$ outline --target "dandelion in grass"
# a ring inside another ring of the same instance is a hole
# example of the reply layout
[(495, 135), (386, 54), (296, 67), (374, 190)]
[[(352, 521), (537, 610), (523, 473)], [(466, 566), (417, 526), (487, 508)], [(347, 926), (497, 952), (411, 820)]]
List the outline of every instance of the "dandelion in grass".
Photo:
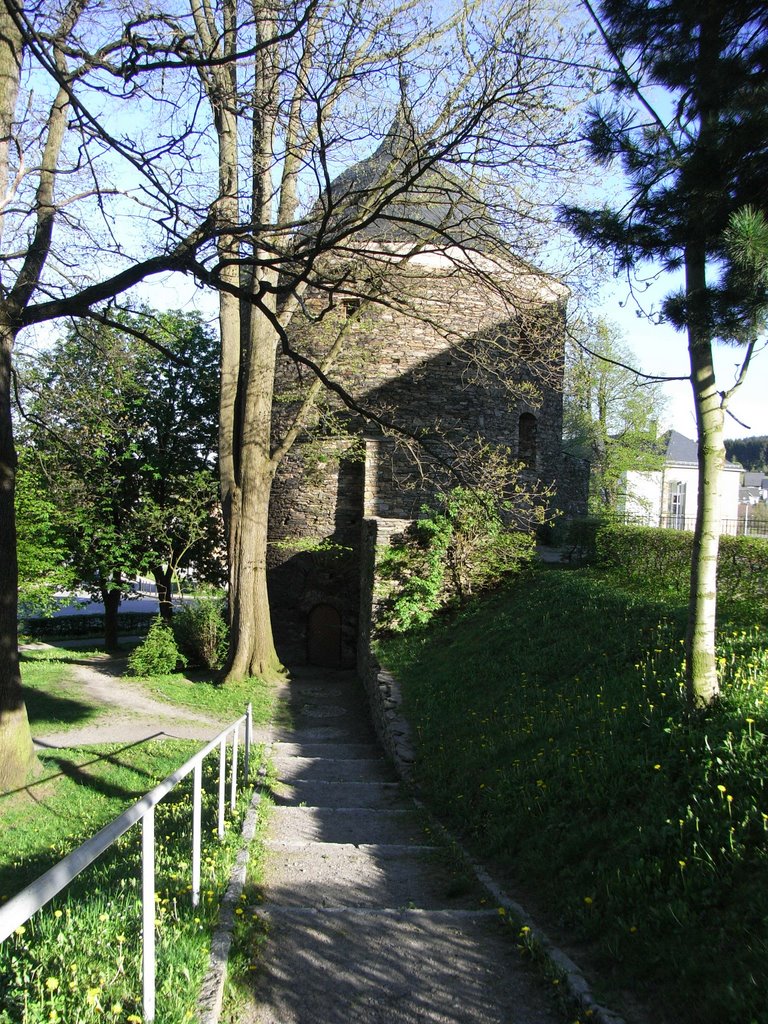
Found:
[(46, 979), (45, 986), (48, 990), (48, 991), (52, 993), (58, 989), (60, 984), (59, 979), (55, 977), (51, 976)]
[(86, 994), (86, 1004), (96, 1010), (102, 1010), (100, 999), (101, 989), (97, 987), (92, 987), (87, 989)]

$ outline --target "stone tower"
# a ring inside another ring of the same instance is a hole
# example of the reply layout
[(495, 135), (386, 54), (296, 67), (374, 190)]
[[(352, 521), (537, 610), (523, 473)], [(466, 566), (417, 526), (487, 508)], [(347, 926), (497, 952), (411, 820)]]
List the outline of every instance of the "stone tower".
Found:
[[(346, 397), (325, 391), (308, 429), (283, 462), (274, 483), (270, 515), (270, 593), (276, 639), (297, 638), (310, 662), (351, 667), (368, 637), (374, 547), (412, 520), (437, 486), (451, 486), (450, 464), (467, 465), (484, 444), (504, 449), (523, 465), (523, 477), (555, 486), (563, 473), (562, 432), (563, 308), (567, 290), (510, 253), (484, 209), (453, 188), (451, 177), (436, 171), (389, 205), (362, 233), (361, 252), (331, 296), (320, 287), (306, 297), (306, 317), (295, 331), (294, 346), (319, 361), (342, 335), (344, 341), (328, 375)], [(409, 134), (406, 123), (397, 119), (378, 151), (337, 178), (330, 191), (343, 216), (359, 215), (359, 208), (343, 205), (346, 193), (358, 196), (406, 157)], [(278, 359), (275, 418), (302, 396), (309, 377), (292, 360)]]

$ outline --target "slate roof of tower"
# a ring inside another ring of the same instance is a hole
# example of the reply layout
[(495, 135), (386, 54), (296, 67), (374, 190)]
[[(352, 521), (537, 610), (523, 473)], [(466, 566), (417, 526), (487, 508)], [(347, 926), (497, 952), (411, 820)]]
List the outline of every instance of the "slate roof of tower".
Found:
[(456, 176), (438, 162), (420, 173), (418, 182), (399, 193), (397, 182), (410, 178), (429, 155), (419, 146), (411, 120), (401, 112), (397, 115), (382, 142), (373, 154), (344, 171), (330, 185), (330, 198), (333, 205), (332, 223), (335, 228), (352, 227), (365, 212), (366, 200), (375, 202), (382, 181), (393, 195), (392, 201), (355, 233), (372, 240), (399, 243), (429, 242), (439, 246), (456, 245), (481, 252), (501, 252), (506, 250), (498, 227), (482, 202), (471, 198)]

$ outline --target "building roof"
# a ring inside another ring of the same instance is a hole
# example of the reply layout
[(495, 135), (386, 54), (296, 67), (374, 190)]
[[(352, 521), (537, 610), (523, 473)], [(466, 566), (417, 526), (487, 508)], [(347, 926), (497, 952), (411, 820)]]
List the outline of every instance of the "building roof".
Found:
[(698, 464), (698, 447), (696, 442), (673, 429), (666, 432), (661, 439), (665, 445), (665, 453), (667, 461), (674, 462)]
[[(498, 227), (482, 200), (474, 198), (459, 177), (438, 162), (432, 163), (427, 147), (420, 143), (407, 107), (402, 106), (384, 138), (373, 154), (350, 167), (332, 181), (329, 192), (332, 223), (339, 230), (365, 221), (368, 203), (376, 214), (357, 231), (357, 235), (381, 242), (412, 243), (427, 241), (441, 246), (454, 245), (479, 251), (500, 253), (506, 250)], [(379, 210), (382, 185), (392, 199)], [(326, 212), (328, 208), (328, 198), (322, 202)], [(416, 177), (417, 181), (409, 187), (407, 183)]]
[[(698, 465), (698, 443), (673, 429), (663, 434), (660, 440), (665, 447), (665, 454), (667, 463)], [(732, 469), (741, 469), (740, 464), (726, 460), (723, 468)]]

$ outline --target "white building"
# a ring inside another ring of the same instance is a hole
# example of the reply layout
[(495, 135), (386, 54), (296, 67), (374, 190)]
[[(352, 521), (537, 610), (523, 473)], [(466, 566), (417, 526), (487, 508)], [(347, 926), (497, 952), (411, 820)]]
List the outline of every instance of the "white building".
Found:
[[(627, 521), (639, 524), (693, 531), (695, 525), (698, 483), (697, 443), (672, 429), (660, 438), (665, 447), (665, 458), (663, 468), (653, 471), (628, 471), (625, 476), (625, 514)], [(737, 528), (741, 475), (743, 470), (740, 464), (726, 461), (720, 476), (719, 495), (722, 533), (736, 534)]]

